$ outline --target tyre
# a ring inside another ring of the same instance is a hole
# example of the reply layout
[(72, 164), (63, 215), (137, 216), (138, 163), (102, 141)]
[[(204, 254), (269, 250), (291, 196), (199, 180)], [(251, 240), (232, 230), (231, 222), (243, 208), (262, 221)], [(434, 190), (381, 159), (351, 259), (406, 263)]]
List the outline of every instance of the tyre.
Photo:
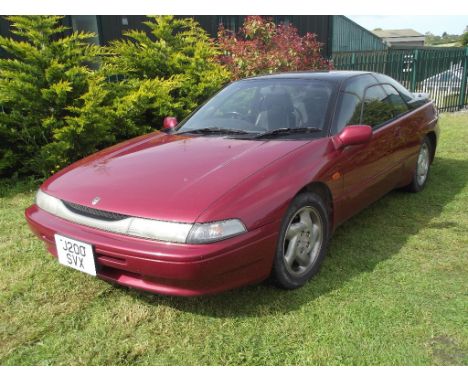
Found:
[(292, 202), (283, 218), (272, 271), (272, 279), (277, 286), (286, 289), (294, 289), (302, 286), (317, 273), (327, 251), (330, 233), (329, 214), (325, 203), (321, 197), (314, 193), (301, 193)]
[(415, 169), (413, 177), (411, 183), (405, 188), (409, 191), (414, 193), (419, 192), (424, 189), (428, 179), (433, 149), (431, 140), (426, 136), (421, 144)]

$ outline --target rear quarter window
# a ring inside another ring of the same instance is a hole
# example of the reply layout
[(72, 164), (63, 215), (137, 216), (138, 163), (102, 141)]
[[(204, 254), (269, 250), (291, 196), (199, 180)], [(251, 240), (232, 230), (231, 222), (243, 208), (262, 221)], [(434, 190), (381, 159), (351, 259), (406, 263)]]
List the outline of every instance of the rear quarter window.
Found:
[(393, 86), (384, 83), (383, 87), (386, 92), (388, 95), (386, 102), (388, 102), (392, 107), (392, 112), (394, 117), (397, 117), (405, 113), (410, 109), (402, 97), (399, 93)]

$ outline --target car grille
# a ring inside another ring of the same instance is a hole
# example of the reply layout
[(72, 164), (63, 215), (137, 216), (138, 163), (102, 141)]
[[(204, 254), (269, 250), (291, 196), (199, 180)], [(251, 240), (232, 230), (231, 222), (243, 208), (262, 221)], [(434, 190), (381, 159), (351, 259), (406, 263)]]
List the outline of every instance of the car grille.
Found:
[(100, 210), (68, 202), (62, 200), (63, 204), (71, 211), (74, 213), (91, 218), (108, 221), (116, 221), (125, 219), (131, 216)]

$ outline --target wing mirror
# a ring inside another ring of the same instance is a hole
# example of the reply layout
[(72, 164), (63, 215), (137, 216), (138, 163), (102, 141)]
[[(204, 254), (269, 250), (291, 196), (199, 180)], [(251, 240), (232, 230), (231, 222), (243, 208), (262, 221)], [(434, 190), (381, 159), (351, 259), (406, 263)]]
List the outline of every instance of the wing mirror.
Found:
[(178, 122), (176, 117), (174, 117), (168, 116), (164, 118), (163, 123), (163, 128), (164, 130), (169, 129), (171, 129), (177, 126)]
[(348, 146), (364, 144), (369, 142), (372, 136), (372, 128), (367, 125), (349, 125), (344, 128), (339, 134), (333, 137), (333, 142), (336, 150), (337, 149), (343, 148)]

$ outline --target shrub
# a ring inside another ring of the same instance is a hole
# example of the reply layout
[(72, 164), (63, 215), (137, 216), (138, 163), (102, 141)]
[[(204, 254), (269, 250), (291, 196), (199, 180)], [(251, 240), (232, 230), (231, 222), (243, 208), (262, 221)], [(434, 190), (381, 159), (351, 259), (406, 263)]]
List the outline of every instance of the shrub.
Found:
[(462, 47), (467, 47), (468, 45), (468, 31), (466, 32), (465, 32), (461, 35), (460, 39), (460, 43)]
[(237, 35), (220, 27), (218, 34), (218, 44), (222, 53), (219, 57), (219, 61), (230, 71), (232, 80), (255, 75), (285, 71), (312, 70), (326, 70), (332, 68), (332, 64), (321, 56), (320, 51), (322, 44), (317, 41), (315, 34), (307, 33), (304, 37), (300, 37), (295, 26), (282, 24), (277, 25), (269, 19), (265, 19), (259, 16), (250, 16), (245, 19), (243, 26)]
[(157, 16), (144, 23), (148, 27), (148, 31), (131, 30), (124, 33), (126, 39), (112, 41), (103, 62), (102, 71), (110, 78), (124, 78), (108, 85), (115, 99), (114, 108), (117, 119), (116, 124), (118, 139), (127, 138), (160, 127), (165, 116), (172, 115), (183, 118), (197, 106), (216, 91), (229, 79), (228, 73), (216, 60), (218, 52), (204, 30), (192, 19), (177, 19), (171, 16)]
[[(127, 31), (124, 39), (112, 42), (110, 47), (103, 48), (88, 43), (93, 34), (78, 32), (67, 34), (60, 17), (52, 16), (9, 17), (15, 39), (0, 37), (0, 47), (6, 51), (8, 58), (0, 59), (0, 176), (17, 173), (38, 175), (45, 177), (72, 162), (112, 143), (141, 134), (160, 127), (164, 116), (173, 115), (183, 118), (229, 79), (228, 73), (216, 60), (218, 52), (204, 30), (193, 19), (176, 19), (170, 16), (155, 17), (145, 23), (150, 32)], [(123, 80), (111, 81), (115, 76)]]
[(60, 24), (61, 18), (56, 16), (13, 16), (8, 18), (12, 25), (12, 33), (20, 39), (13, 39), (0, 36), (0, 47), (6, 51), (7, 57), (0, 60), (0, 175), (9, 175), (16, 173), (46, 176), (63, 166), (113, 141), (109, 133), (111, 125), (106, 117), (110, 111), (102, 109), (106, 93), (103, 88), (103, 79), (96, 75), (89, 66), (96, 63), (101, 48), (88, 44), (91, 34), (77, 32), (65, 35), (66, 28)]

